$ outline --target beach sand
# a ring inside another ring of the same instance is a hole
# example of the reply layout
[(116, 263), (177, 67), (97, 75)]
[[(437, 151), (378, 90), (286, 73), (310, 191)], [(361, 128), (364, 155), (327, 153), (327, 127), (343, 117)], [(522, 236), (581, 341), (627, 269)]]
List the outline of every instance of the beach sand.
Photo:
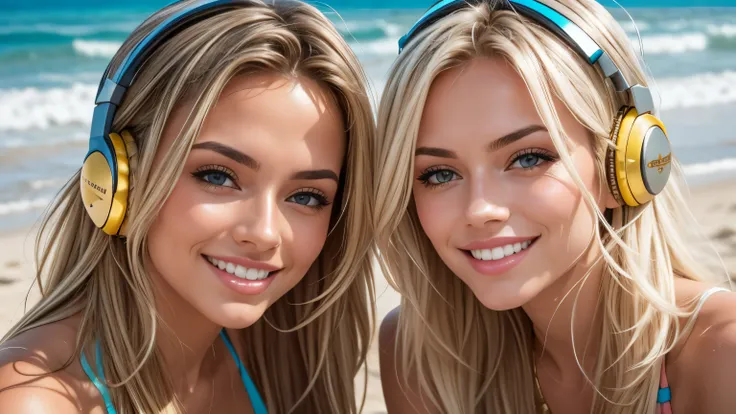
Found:
[[(0, 332), (4, 333), (22, 316), (27, 295), (29, 307), (38, 297), (37, 287), (30, 289), (34, 277), (33, 262), (33, 245), (35, 237), (33, 228), (22, 231), (0, 235)], [(719, 253), (731, 277), (736, 281), (736, 179), (692, 189), (689, 204), (695, 216), (702, 226), (702, 230)], [(367, 401), (363, 412), (367, 414), (385, 413), (379, 374), (377, 346), (374, 340), (368, 359), (368, 378)], [(398, 294), (390, 288), (380, 274), (376, 281), (378, 322), (397, 305), (399, 300)], [(361, 374), (355, 381), (362, 387), (363, 379)], [(719, 263), (710, 263), (717, 270)]]

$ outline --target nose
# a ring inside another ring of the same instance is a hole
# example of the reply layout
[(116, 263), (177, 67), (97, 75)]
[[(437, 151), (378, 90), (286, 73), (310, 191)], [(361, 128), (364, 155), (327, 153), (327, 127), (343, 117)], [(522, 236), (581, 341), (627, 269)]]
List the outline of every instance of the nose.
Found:
[(266, 194), (242, 202), (237, 211), (238, 219), (232, 231), (233, 237), (236, 242), (242, 245), (247, 245), (253, 250), (259, 252), (265, 252), (277, 248), (281, 243), (281, 236), (279, 228), (280, 213), (275, 195)]
[(473, 227), (482, 228), (494, 223), (505, 223), (510, 217), (510, 209), (500, 203), (501, 197), (498, 189), (493, 189), (481, 182), (478, 182), (473, 184), (466, 212), (466, 218), (469, 225)]

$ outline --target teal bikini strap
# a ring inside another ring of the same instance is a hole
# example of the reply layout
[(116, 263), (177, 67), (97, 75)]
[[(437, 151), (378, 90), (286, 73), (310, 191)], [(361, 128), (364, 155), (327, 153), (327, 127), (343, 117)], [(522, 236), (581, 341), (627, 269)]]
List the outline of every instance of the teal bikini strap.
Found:
[(107, 414), (117, 414), (117, 413), (112, 403), (111, 397), (105, 385), (105, 380), (102, 362), (100, 341), (97, 341), (95, 347), (95, 357), (97, 369), (99, 376), (94, 372), (88, 363), (83, 351), (80, 355), (80, 360), (83, 370), (93, 383), (100, 393), (104, 401)]
[[(104, 401), (107, 414), (117, 414), (117, 413), (112, 403), (112, 399), (105, 385), (105, 380), (102, 362), (100, 341), (96, 341), (95, 356), (97, 370), (97, 374), (91, 368), (83, 352), (80, 355), (80, 361), (83, 369), (86, 374), (100, 393)], [(254, 414), (268, 414), (264, 403), (260, 396), (254, 383), (247, 372), (236, 352), (224, 328), (220, 334), (234, 359), (242, 380), (253, 406)]]
[(234, 359), (247, 392), (252, 404), (254, 414), (267, 414), (266, 406), (260, 396), (254, 383), (250, 377), (235, 350), (224, 328), (220, 333), (220, 334), (228, 349)]

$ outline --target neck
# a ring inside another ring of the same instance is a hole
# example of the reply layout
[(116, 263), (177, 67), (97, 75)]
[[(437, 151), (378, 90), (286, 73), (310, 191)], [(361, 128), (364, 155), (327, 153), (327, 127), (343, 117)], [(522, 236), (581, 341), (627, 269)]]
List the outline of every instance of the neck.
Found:
[(217, 358), (213, 351), (213, 346), (222, 327), (209, 320), (178, 294), (162, 279), (158, 277), (154, 281), (157, 309), (159, 317), (157, 332), (157, 346), (163, 357), (166, 365), (166, 369), (172, 379), (175, 393), (182, 396), (193, 393), (201, 378), (213, 376)]
[(552, 369), (551, 375), (569, 384), (582, 384), (585, 379), (580, 369), (581, 365), (585, 373), (589, 375), (594, 371), (600, 339), (601, 317), (598, 304), (599, 292), (604, 267), (602, 258), (596, 264), (597, 255), (590, 251), (571, 269), (522, 307), (533, 323), (535, 359), (536, 363)]

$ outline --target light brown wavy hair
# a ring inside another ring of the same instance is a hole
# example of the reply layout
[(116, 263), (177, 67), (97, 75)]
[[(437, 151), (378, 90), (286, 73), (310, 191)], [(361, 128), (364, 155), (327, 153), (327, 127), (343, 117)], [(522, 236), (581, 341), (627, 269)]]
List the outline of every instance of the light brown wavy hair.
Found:
[[(140, 155), (131, 161), (133, 187), (130, 199), (126, 240), (109, 237), (96, 228), (85, 212), (80, 195), (78, 171), (67, 183), (47, 213), (37, 240), (37, 281), (43, 296), (3, 338), (3, 342), (31, 329), (82, 314), (75, 358), (98, 339), (102, 345), (103, 365), (113, 401), (119, 413), (173, 413), (181, 411), (156, 344), (157, 317), (152, 285), (146, 270), (147, 232), (181, 174), (182, 166), (209, 110), (213, 109), (223, 88), (233, 76), (268, 72), (314, 79), (333, 97), (342, 113), (348, 137), (346, 161), (331, 226), (324, 248), (302, 281), (266, 311), (264, 317), (243, 331), (244, 362), (271, 413), (358, 413), (354, 379), (365, 359), (373, 324), (373, 282), (371, 268), (372, 193), (371, 157), (375, 128), (366, 79), (358, 60), (330, 22), (320, 11), (304, 3), (293, 1), (266, 2), (247, 0), (242, 7), (217, 14), (188, 27), (161, 45), (140, 70), (114, 120), (113, 130), (129, 129), (136, 138)], [(178, 141), (157, 169), (152, 166), (164, 128), (175, 106), (184, 101), (195, 103)], [(111, 74), (134, 45), (175, 12), (193, 2), (185, 1), (166, 7), (145, 20), (124, 43), (112, 60)]]

